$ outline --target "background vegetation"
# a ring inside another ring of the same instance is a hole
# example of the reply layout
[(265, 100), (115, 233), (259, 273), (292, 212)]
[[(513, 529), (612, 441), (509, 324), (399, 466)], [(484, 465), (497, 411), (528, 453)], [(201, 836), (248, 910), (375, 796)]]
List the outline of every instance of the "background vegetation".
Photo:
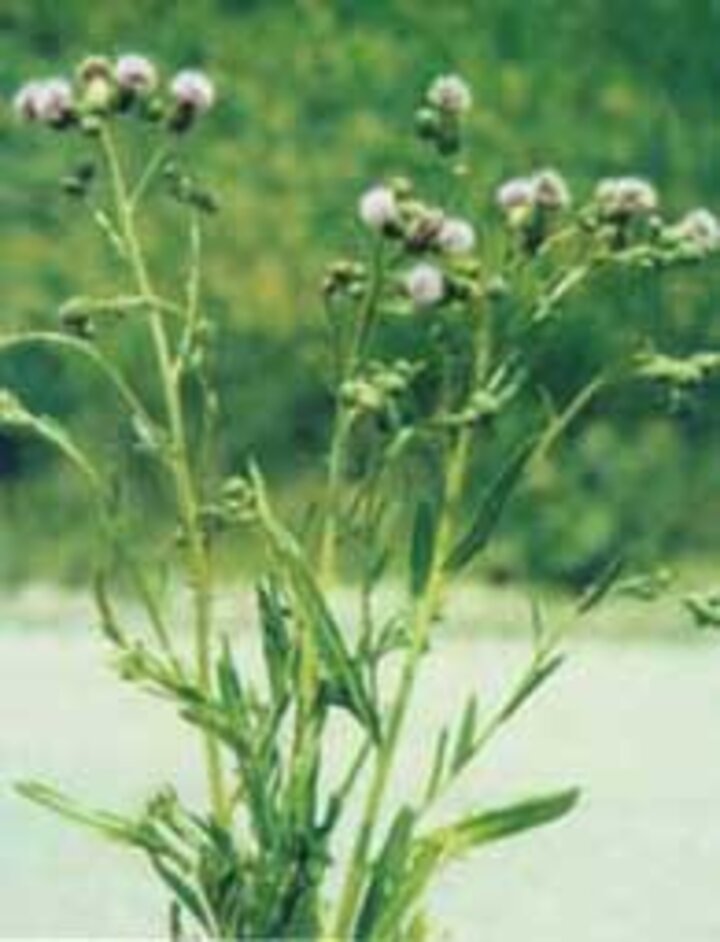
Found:
[[(7, 101), (23, 79), (62, 71), (83, 53), (139, 51), (155, 56), (169, 68), (198, 64), (210, 69), (220, 85), (220, 105), (191, 145), (201, 150), (208, 181), (219, 184), (221, 211), (209, 227), (206, 255), (206, 309), (224, 335), (215, 360), (225, 405), (221, 446), (223, 465), (236, 469), (252, 451), (285, 487), (286, 499), (313, 487), (309, 467), (325, 438), (329, 404), (317, 342), (323, 324), (319, 287), (325, 263), (358, 243), (353, 207), (366, 183), (421, 160), (407, 119), (428, 79), (444, 69), (462, 72), (476, 91), (472, 146), (478, 166), (475, 210), (480, 221), (493, 215), (492, 190), (502, 178), (548, 164), (563, 168), (580, 192), (598, 176), (632, 171), (655, 179), (670, 213), (698, 203), (720, 210), (720, 2), (716, 0), (574, 0), (458, 0), (440, 5), (414, 0), (138, 0), (132, 3), (92, 4), (85, 0), (1, 0), (0, 82)], [(628, 542), (641, 562), (719, 552), (718, 386), (687, 402), (671, 403), (648, 392), (620, 404), (610, 392), (531, 486), (510, 520), (504, 548), (493, 561), (494, 572), (574, 580)], [(105, 291), (115, 274), (81, 210), (63, 198), (57, 182), (75, 157), (64, 138), (16, 131), (9, 106), (0, 116), (4, 289), (3, 328), (30, 323), (55, 327), (59, 304), (73, 294)], [(575, 329), (547, 336), (536, 357), (543, 382), (561, 399), (579, 386), (632, 324), (658, 324), (668, 353), (720, 344), (720, 266), (707, 273), (673, 274), (651, 288), (634, 278), (609, 295), (605, 284), (576, 303)], [(28, 443), (2, 436), (0, 443), (0, 574), (9, 581), (40, 574), (81, 577), (90, 548), (81, 492), (52, 457)], [(91, 379), (52, 355), (0, 362), (0, 385), (14, 384), (33, 406), (84, 428), (101, 421)], [(176, 278), (182, 244), (161, 212), (157, 230), (146, 233), (167, 279)], [(144, 355), (140, 339), (130, 334), (125, 355), (136, 360)], [(560, 506), (559, 488), (571, 488)], [(115, 429), (104, 426), (111, 447)]]

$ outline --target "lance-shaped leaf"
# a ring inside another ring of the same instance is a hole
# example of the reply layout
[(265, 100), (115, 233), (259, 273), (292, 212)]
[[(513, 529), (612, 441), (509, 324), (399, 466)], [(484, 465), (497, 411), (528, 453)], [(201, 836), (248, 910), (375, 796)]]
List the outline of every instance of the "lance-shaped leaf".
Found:
[(534, 694), (552, 677), (565, 661), (565, 656), (559, 653), (533, 664), (512, 694), (499, 715), (499, 721), (502, 723), (506, 722), (519, 711)]
[(23, 797), (51, 811), (68, 820), (99, 832), (108, 839), (122, 843), (141, 846), (147, 849), (149, 837), (137, 823), (131, 820), (110, 812), (87, 808), (64, 794), (43, 783), (35, 781), (25, 781), (16, 784), (16, 790)]
[(469, 850), (491, 842), (498, 841), (553, 822), (565, 816), (576, 806), (579, 796), (579, 789), (572, 788), (524, 800), (506, 807), (478, 813), (459, 820), (453, 824), (441, 827), (422, 838), (419, 843), (420, 848), (435, 848), (443, 860), (456, 859)]
[(480, 552), (486, 547), (500, 519), (506, 504), (516, 488), (529, 460), (532, 456), (537, 443), (534, 438), (520, 446), (490, 485), (482, 497), (471, 524), (452, 550), (444, 564), (447, 571), (456, 572), (462, 569)]
[(414, 596), (421, 595), (427, 582), (432, 566), (434, 551), (436, 523), (436, 514), (432, 505), (427, 500), (421, 500), (417, 508), (411, 542), (410, 575), (411, 591)]
[(450, 765), (450, 774), (455, 774), (461, 770), (473, 756), (475, 751), (475, 742), (477, 723), (477, 698), (474, 694), (469, 697), (460, 722)]
[(410, 807), (403, 807), (397, 814), (390, 828), (385, 842), (372, 866), (370, 880), (360, 908), (355, 928), (354, 936), (360, 939), (379, 938), (375, 931), (378, 922), (401, 881), (407, 862), (416, 814)]
[(284, 571), (298, 608), (299, 620), (305, 629), (312, 632), (320, 661), (328, 676), (331, 686), (342, 691), (343, 700), (351, 711), (369, 730), (375, 738), (379, 738), (379, 721), (376, 709), (358, 665), (351, 656), (342, 633), (314, 577), (307, 560), (292, 534), (278, 520), (271, 509), (264, 484), (256, 468), (252, 472), (259, 518), (275, 556)]

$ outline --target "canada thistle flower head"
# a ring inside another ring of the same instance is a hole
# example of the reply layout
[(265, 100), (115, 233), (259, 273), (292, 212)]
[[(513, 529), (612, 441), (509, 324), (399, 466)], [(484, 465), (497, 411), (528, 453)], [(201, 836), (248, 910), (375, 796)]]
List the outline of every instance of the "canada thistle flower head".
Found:
[(369, 228), (378, 231), (384, 231), (399, 220), (399, 208), (394, 191), (389, 187), (381, 185), (377, 185), (366, 191), (360, 198), (358, 210), (361, 221)]
[(427, 102), (442, 112), (454, 115), (461, 115), (467, 113), (473, 105), (472, 93), (467, 83), (459, 76), (455, 74), (448, 74), (437, 77), (433, 82), (427, 92)]
[(176, 74), (170, 85), (170, 92), (177, 106), (197, 114), (201, 114), (209, 110), (214, 105), (216, 94), (213, 82), (205, 72), (193, 69), (185, 69)]
[(698, 208), (689, 212), (677, 223), (671, 227), (670, 232), (671, 237), (679, 242), (687, 244), (704, 255), (720, 250), (720, 221), (716, 215), (704, 208)]
[(39, 94), (43, 84), (41, 81), (33, 80), (22, 85), (15, 95), (13, 101), (13, 109), (17, 117), (25, 121), (31, 122), (39, 120), (38, 105)]
[(571, 203), (571, 194), (566, 181), (562, 175), (555, 170), (549, 168), (538, 172), (530, 180), (533, 190), (534, 204), (546, 210), (558, 210), (567, 209)]
[(125, 92), (142, 93), (152, 92), (157, 86), (158, 82), (157, 68), (151, 60), (141, 55), (131, 53), (120, 56), (115, 63), (114, 75), (119, 88)]
[(452, 217), (444, 218), (437, 236), (438, 245), (441, 249), (451, 255), (469, 254), (476, 246), (476, 234), (472, 225), (464, 219)]
[(534, 187), (531, 177), (517, 177), (509, 180), (500, 185), (496, 193), (496, 201), (501, 210), (506, 213), (510, 213), (516, 210), (530, 208), (534, 203)]
[(628, 176), (627, 177), (609, 178), (599, 181), (595, 191), (595, 200), (602, 215), (609, 218), (626, 218), (651, 214), (658, 208), (659, 201), (657, 192), (652, 184), (643, 178)]
[(407, 293), (417, 308), (430, 307), (441, 302), (445, 294), (445, 280), (442, 272), (436, 266), (429, 263), (418, 263), (406, 274), (404, 283)]
[(568, 208), (571, 203), (571, 196), (567, 183), (562, 175), (552, 169), (545, 169), (529, 176), (513, 178), (502, 184), (498, 189), (496, 195), (497, 203), (506, 214), (513, 214), (519, 211), (537, 208), (550, 211), (558, 211)]
[(15, 96), (13, 104), (15, 112), (23, 120), (42, 123), (57, 128), (62, 127), (71, 120), (74, 110), (73, 90), (70, 84), (65, 78), (52, 78), (45, 80), (34, 80), (23, 85)]

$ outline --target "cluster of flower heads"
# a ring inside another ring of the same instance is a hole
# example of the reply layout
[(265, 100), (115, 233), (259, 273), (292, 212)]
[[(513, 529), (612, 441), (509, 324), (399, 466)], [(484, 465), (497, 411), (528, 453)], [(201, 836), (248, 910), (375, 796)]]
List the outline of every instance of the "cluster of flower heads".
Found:
[[(720, 220), (709, 210), (700, 208), (689, 211), (677, 223), (665, 225), (660, 215), (660, 197), (652, 183), (638, 176), (621, 176), (602, 179), (596, 184), (592, 198), (581, 214), (585, 225), (608, 225), (616, 232), (623, 232), (635, 222), (649, 222), (651, 232), (660, 245), (684, 247), (689, 255), (705, 255), (720, 249)], [(553, 170), (545, 170), (531, 176), (512, 179), (501, 185), (496, 192), (497, 203), (510, 224), (522, 228), (533, 217), (570, 208), (572, 200), (568, 186), (562, 176)]]
[[(438, 254), (442, 256), (462, 258), (471, 256), (477, 244), (477, 237), (473, 225), (466, 219), (446, 213), (437, 207), (429, 206), (413, 198), (412, 188), (406, 180), (397, 180), (391, 185), (376, 185), (364, 193), (360, 199), (358, 209), (361, 221), (373, 231), (401, 242), (410, 254)], [(428, 261), (420, 261), (406, 273), (405, 287), (409, 296), (419, 308), (437, 304), (447, 296), (450, 285), (440, 267)]]
[(174, 74), (166, 87), (162, 87), (157, 67), (152, 60), (138, 54), (125, 54), (114, 60), (96, 56), (85, 59), (77, 69), (74, 80), (60, 77), (29, 81), (20, 88), (14, 99), (14, 110), (21, 119), (60, 130), (76, 126), (88, 132), (96, 131), (102, 118), (135, 108), (140, 115), (150, 120), (165, 121), (170, 129), (180, 132), (188, 129), (198, 117), (213, 106), (216, 95), (213, 81), (201, 70), (186, 69)]

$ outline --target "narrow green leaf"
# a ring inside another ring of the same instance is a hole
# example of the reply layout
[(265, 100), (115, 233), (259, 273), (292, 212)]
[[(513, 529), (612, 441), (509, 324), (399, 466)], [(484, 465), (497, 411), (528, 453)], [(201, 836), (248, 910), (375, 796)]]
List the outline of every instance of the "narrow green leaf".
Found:
[(528, 675), (524, 682), (520, 685), (503, 710), (499, 722), (506, 722), (521, 708), (546, 681), (552, 677), (565, 661), (565, 655), (558, 654), (537, 665)]
[(443, 727), (438, 736), (433, 761), (425, 790), (424, 801), (427, 805), (435, 796), (442, 781), (445, 770), (445, 763), (447, 751), (449, 743), (449, 732), (447, 727)]
[(290, 643), (282, 601), (276, 588), (270, 583), (264, 583), (256, 587), (265, 665), (273, 699), (276, 704), (284, 699), (288, 685), (288, 674), (287, 667), (291, 652)]
[(436, 516), (433, 506), (427, 500), (421, 500), (417, 507), (411, 543), (410, 573), (411, 591), (415, 597), (421, 595), (425, 587), (431, 569), (434, 551)]
[(359, 939), (380, 939), (376, 932), (376, 924), (382, 916), (384, 905), (394, 896), (394, 890), (404, 871), (408, 856), (416, 814), (412, 809), (406, 806), (398, 811), (388, 832), (386, 839), (373, 864), (369, 883), (357, 919), (354, 936)]
[(139, 829), (135, 822), (112, 813), (83, 807), (73, 799), (43, 783), (35, 781), (25, 781), (16, 784), (15, 788), (20, 795), (36, 804), (52, 811), (67, 820), (99, 832), (106, 838), (123, 843), (143, 845)]
[(150, 860), (155, 870), (170, 889), (179, 902), (199, 923), (204, 929), (211, 933), (213, 932), (212, 920), (206, 911), (201, 895), (185, 878), (181, 876), (165, 861), (158, 854), (150, 854)]
[(477, 697), (473, 694), (468, 700), (462, 717), (455, 744), (450, 767), (452, 774), (457, 773), (473, 755), (474, 751), (477, 722)]
[(580, 614), (585, 614), (601, 603), (611, 591), (615, 585), (624, 568), (625, 560), (619, 555), (609, 563), (600, 574), (597, 580), (589, 586), (579, 599), (577, 609)]
[(332, 686), (343, 690), (349, 708), (354, 714), (370, 731), (375, 738), (379, 738), (379, 720), (374, 704), (358, 666), (351, 656), (340, 628), (335, 620), (323, 594), (317, 584), (304, 554), (294, 537), (275, 517), (270, 507), (263, 481), (257, 470), (253, 469), (252, 475), (256, 493), (258, 513), (267, 537), (288, 578), (303, 624), (313, 632), (321, 662), (328, 675)]
[(513, 455), (487, 489), (481, 500), (472, 522), (466, 532), (455, 545), (444, 564), (446, 570), (456, 572), (462, 569), (480, 552), (486, 547), (500, 519), (506, 505), (516, 488), (537, 444), (536, 439), (532, 438), (529, 442), (524, 443)]
[(531, 798), (506, 807), (476, 814), (460, 820), (451, 825), (440, 828), (421, 839), (421, 845), (437, 848), (444, 860), (453, 859), (476, 847), (513, 836), (522, 832), (552, 823), (569, 813), (577, 803), (580, 792), (576, 789), (569, 789)]

